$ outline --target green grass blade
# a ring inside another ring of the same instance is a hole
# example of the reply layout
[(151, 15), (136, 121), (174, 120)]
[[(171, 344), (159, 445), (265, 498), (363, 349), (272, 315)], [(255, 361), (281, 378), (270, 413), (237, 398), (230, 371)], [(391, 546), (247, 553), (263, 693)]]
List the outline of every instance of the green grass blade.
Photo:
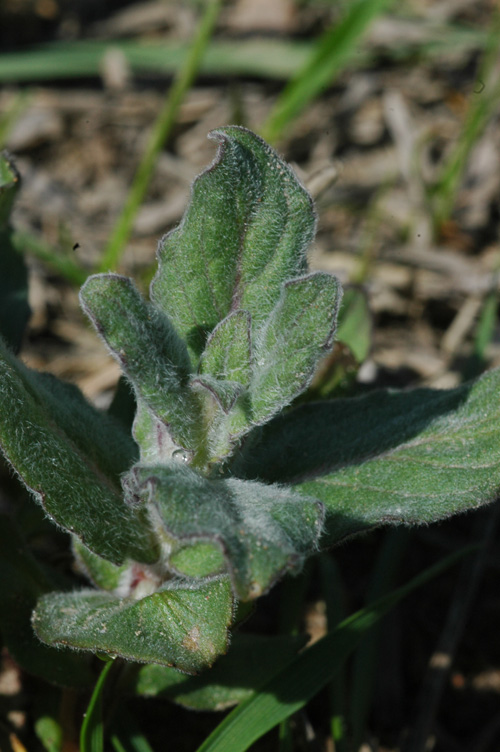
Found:
[(263, 688), (229, 714), (199, 748), (197, 752), (244, 752), (260, 737), (290, 715), (299, 710), (328, 683), (368, 630), (404, 597), (454, 564), (477, 546), (470, 546), (445, 558), (390, 594), (359, 611), (344, 621), (333, 631), (301, 654)]
[[(309, 57), (312, 47), (310, 41), (300, 41), (256, 39), (233, 41), (214, 41), (206, 51), (199, 69), (206, 75), (226, 75), (229, 68), (232, 75), (256, 76), (266, 79), (287, 79), (301, 69)], [(35, 47), (23, 52), (0, 54), (0, 81), (31, 82), (46, 79), (73, 79), (92, 76), (100, 76), (103, 55), (110, 46), (110, 41), (90, 40), (78, 40), (73, 42), (55, 42)], [(191, 45), (172, 41), (152, 42), (113, 40), (112, 46), (123, 54), (133, 74), (138, 75), (155, 73), (176, 74), (185, 64)]]
[(355, 53), (360, 38), (371, 22), (391, 4), (392, 0), (358, 0), (351, 4), (341, 21), (329, 29), (319, 40), (310, 58), (304, 67), (286, 87), (278, 100), (267, 121), (261, 129), (261, 134), (265, 140), (272, 143), (277, 141), (285, 128), (300, 112), (311, 101), (330, 85), (336, 76), (346, 65)]
[(104, 752), (104, 734), (102, 708), (102, 697), (106, 679), (113, 665), (113, 661), (109, 660), (102, 670), (93, 692), (85, 715), (80, 734), (80, 752)]
[[(310, 60), (315, 44), (307, 40), (249, 38), (236, 41), (214, 40), (206, 51), (200, 66), (200, 73), (212, 76), (226, 76), (229, 69), (233, 76), (245, 76), (258, 77), (265, 80), (288, 79), (299, 74)], [(76, 40), (69, 42), (52, 42), (23, 51), (0, 54), (0, 81), (21, 83), (48, 80), (74, 79), (101, 75), (102, 58), (111, 43), (106, 40)], [(440, 57), (458, 49), (466, 53), (471, 50), (484, 48), (487, 33), (482, 29), (452, 24), (426, 24), (425, 40), (413, 43), (394, 41), (383, 53), (398, 62), (411, 57), (412, 61)], [(191, 45), (174, 41), (160, 41), (112, 40), (112, 47), (123, 53), (133, 75), (156, 74), (174, 74), (183, 67)], [(369, 49), (357, 50), (351, 64), (357, 67), (369, 65), (375, 56)]]
[(498, 272), (494, 274), (492, 287), (490, 291), (484, 299), (475, 330), (472, 351), (462, 367), (462, 376), (464, 381), (476, 377), (484, 372), (488, 365), (488, 348), (494, 339), (496, 327), (499, 302), (499, 294), (497, 289), (498, 281)]
[(496, 326), (498, 305), (499, 299), (498, 292), (495, 284), (495, 288), (487, 296), (483, 304), (475, 334), (474, 341), (474, 353), (485, 365), (486, 361), (486, 354), (487, 348), (493, 340)]
[(499, 61), (500, 47), (500, 12), (496, 12), (493, 18), (488, 36), (485, 41), (483, 56), (477, 76), (477, 87), (471, 97), (469, 106), (461, 133), (457, 143), (446, 162), (438, 181), (432, 188), (430, 192), (434, 205), (434, 223), (438, 229), (449, 217), (452, 211), (466, 165), (471, 152), (493, 115), (500, 105), (500, 80), (497, 73)]
[[(350, 695), (350, 724), (353, 749), (359, 749), (363, 742), (369, 710), (372, 704), (379, 653), (379, 646), (383, 622), (379, 622), (363, 639), (354, 657)], [(387, 533), (382, 547), (377, 559), (368, 597), (370, 603), (381, 597), (392, 588), (396, 577), (401, 558), (408, 545), (410, 535), (408, 529), (396, 529)]]
[[(305, 598), (310, 581), (312, 572), (311, 567), (311, 559), (306, 564), (301, 574), (297, 577), (290, 577), (286, 578), (282, 585), (280, 609), (280, 633), (287, 634), (298, 636), (299, 632), (300, 621), (303, 615)], [(281, 722), (279, 730), (279, 741), (278, 752), (293, 752), (293, 734), (290, 720), (288, 717)]]
[(112, 270), (116, 268), (125, 245), (130, 235), (135, 217), (147, 191), (159, 154), (171, 132), (180, 106), (198, 72), (203, 54), (212, 36), (221, 6), (221, 0), (210, 0), (207, 5), (188, 56), (173, 83), (168, 96), (155, 124), (136, 174), (121, 215), (116, 224), (99, 266), (100, 271)]
[(25, 231), (15, 230), (12, 235), (12, 244), (19, 253), (29, 253), (42, 261), (66, 279), (78, 286), (84, 283), (88, 275), (72, 258), (62, 253), (57, 253), (57, 251), (30, 233)]
[[(323, 597), (326, 605), (327, 624), (329, 632), (333, 631), (345, 618), (345, 593), (340, 571), (334, 556), (329, 553), (323, 553), (319, 559), (319, 572)], [(345, 672), (341, 666), (332, 678), (330, 686), (330, 700), (331, 704), (330, 727), (332, 737), (335, 747), (335, 752), (346, 752), (348, 748), (348, 741), (346, 737), (346, 681)]]

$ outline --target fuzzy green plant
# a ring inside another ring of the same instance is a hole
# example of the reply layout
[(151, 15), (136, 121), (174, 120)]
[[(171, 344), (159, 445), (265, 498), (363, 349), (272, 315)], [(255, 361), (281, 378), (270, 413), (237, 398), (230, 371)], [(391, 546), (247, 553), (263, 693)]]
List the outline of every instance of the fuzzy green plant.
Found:
[[(214, 162), (195, 180), (183, 222), (161, 241), (149, 300), (144, 299), (131, 279), (112, 273), (90, 276), (81, 290), (81, 305), (128, 379), (137, 407), (131, 436), (119, 421), (89, 404), (76, 387), (27, 368), (2, 342), (0, 360), (0, 445), (8, 462), (57, 526), (70, 533), (77, 565), (90, 583), (83, 589), (40, 572), (31, 558), (9, 565), (17, 578), (16, 592), (7, 586), (0, 597), (0, 625), (15, 655), (23, 657), (13, 628), (5, 628), (14, 598), (24, 593), (37, 639), (30, 648), (44, 650), (52, 667), (72, 653), (52, 649), (64, 646), (86, 653), (105, 654), (155, 666), (155, 683), (168, 688), (173, 667), (191, 675), (203, 671), (228, 650), (230, 635), (241, 616), (242, 605), (266, 593), (283, 574), (299, 572), (308, 556), (378, 525), (429, 523), (495, 500), (500, 486), (500, 370), (452, 390), (375, 391), (359, 397), (293, 404), (309, 387), (321, 361), (333, 348), (343, 288), (333, 275), (308, 270), (307, 251), (315, 234), (316, 216), (312, 200), (292, 170), (262, 139), (242, 127), (224, 127), (210, 133), (219, 146)], [(234, 640), (236, 656), (247, 655), (244, 641)], [(215, 704), (200, 691), (196, 708)], [(17, 556), (20, 548), (0, 525)], [(213, 669), (225, 675), (223, 661)]]

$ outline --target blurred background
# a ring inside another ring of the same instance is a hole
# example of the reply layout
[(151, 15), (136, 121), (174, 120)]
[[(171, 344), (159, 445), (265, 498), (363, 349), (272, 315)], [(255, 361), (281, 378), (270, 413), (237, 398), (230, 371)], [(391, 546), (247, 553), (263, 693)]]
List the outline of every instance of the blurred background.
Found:
[[(134, 277), (145, 291), (153, 272), (157, 240), (180, 221), (194, 176), (213, 159), (215, 148), (206, 133), (223, 124), (242, 124), (263, 136), (288, 160), (316, 199), (319, 231), (310, 256), (311, 266), (338, 274), (347, 291), (336, 350), (317, 377), (310, 395), (331, 398), (378, 387), (451, 387), (500, 363), (500, 331), (497, 318), (500, 259), (500, 5), (494, 0), (165, 0), (0, 0), (0, 145), (14, 156), (22, 183), (12, 216), (16, 246), (28, 263), (32, 314), (21, 352), (26, 363), (78, 384), (87, 396), (102, 408), (108, 405), (120, 374), (78, 309), (78, 286), (94, 271), (115, 270)], [(380, 559), (386, 533), (370, 535), (337, 551), (343, 604), (348, 612), (365, 601), (378, 565), (388, 577), (381, 591), (472, 538), (480, 541), (484, 555), (479, 563), (428, 588), (392, 615), (363, 665), (344, 679), (351, 698), (341, 712), (354, 744), (337, 733), (322, 699), (293, 721), (288, 741), (271, 738), (255, 749), (339, 750), (491, 752), (500, 748), (500, 673), (498, 569), (492, 513), (486, 512), (418, 531), (393, 545), (389, 567)], [(311, 585), (300, 623), (317, 636), (325, 631), (324, 598)], [(179, 731), (171, 750), (194, 750), (194, 743)], [(437, 675), (436, 655), (446, 656)], [(198, 714), (201, 738), (207, 724)], [(186, 710), (179, 724), (192, 724)]]

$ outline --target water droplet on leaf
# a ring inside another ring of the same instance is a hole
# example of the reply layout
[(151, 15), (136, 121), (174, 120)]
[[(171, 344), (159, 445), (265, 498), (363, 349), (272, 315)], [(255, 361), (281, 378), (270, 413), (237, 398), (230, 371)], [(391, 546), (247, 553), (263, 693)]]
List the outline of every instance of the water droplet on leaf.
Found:
[(187, 463), (189, 459), (189, 454), (183, 449), (176, 449), (172, 454), (172, 458), (176, 459), (178, 461), (182, 462)]

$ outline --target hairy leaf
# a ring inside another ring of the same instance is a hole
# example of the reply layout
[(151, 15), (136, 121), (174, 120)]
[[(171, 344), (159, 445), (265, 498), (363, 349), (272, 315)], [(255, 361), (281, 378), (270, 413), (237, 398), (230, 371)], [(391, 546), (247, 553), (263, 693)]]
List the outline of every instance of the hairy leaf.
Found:
[(319, 360), (332, 345), (338, 308), (341, 297), (341, 286), (336, 278), (324, 272), (317, 272), (286, 282), (279, 300), (258, 337), (255, 346), (255, 362), (251, 388), (252, 413), (255, 422), (263, 422), (285, 406), (306, 389), (312, 378)]
[[(136, 466), (125, 481), (130, 493), (139, 495), (144, 501), (157, 507), (160, 520), (159, 537), (163, 528), (177, 541), (180, 549), (201, 543), (211, 543), (223, 552), (238, 599), (246, 600), (260, 596), (287, 570), (300, 568), (306, 556), (315, 550), (323, 519), (323, 508), (313, 499), (308, 499), (285, 488), (235, 480), (208, 480), (191, 469), (178, 463), (154, 467)], [(179, 565), (178, 552), (174, 550), (171, 563)], [(210, 574), (209, 563), (204, 573)]]
[(233, 472), (240, 477), (293, 484), (295, 490), (320, 499), (327, 508), (326, 534), (322, 542), (328, 546), (349, 535), (377, 525), (388, 523), (416, 524), (435, 521), (494, 500), (500, 491), (500, 370), (493, 370), (474, 382), (449, 390), (418, 389), (404, 392), (385, 390), (373, 392), (363, 397), (303, 405), (273, 421), (255, 433), (246, 446), (244, 454), (233, 466)]
[(230, 585), (227, 577), (220, 577), (196, 583), (180, 580), (167, 581), (157, 592), (137, 600), (131, 598), (123, 599), (108, 593), (91, 590), (69, 593), (50, 593), (39, 601), (32, 620), (33, 626), (40, 639), (49, 644), (67, 646), (78, 649), (103, 652), (139, 662), (152, 662), (177, 668), (187, 673), (195, 673), (212, 665), (216, 658), (228, 649), (228, 628), (231, 622), (233, 606)]
[(186, 449), (195, 449), (197, 441), (196, 437), (198, 410), (196, 397), (188, 387), (190, 368), (189, 358), (186, 347), (175, 331), (167, 317), (154, 307), (145, 302), (130, 279), (114, 274), (101, 274), (90, 277), (82, 288), (80, 298), (84, 309), (118, 361), (134, 388), (138, 400), (142, 400), (155, 417), (166, 426), (176, 442)]
[(219, 461), (232, 451), (238, 437), (249, 429), (251, 422), (248, 397), (246, 391), (251, 379), (251, 317), (246, 311), (235, 311), (223, 320), (214, 330), (209, 337), (199, 365), (199, 374), (192, 380), (193, 388), (197, 389), (203, 402), (203, 420), (206, 427), (208, 461), (213, 463)]
[(224, 380), (238, 383), (244, 386), (249, 386), (251, 375), (251, 318), (249, 312), (238, 310), (226, 317), (213, 331), (209, 337), (200, 361), (199, 370), (200, 374), (208, 374), (219, 380)]
[(161, 462), (172, 457), (177, 452), (183, 451), (173, 439), (168, 427), (154, 415), (153, 411), (149, 409), (142, 399), (137, 400), (135, 417), (133, 423), (133, 435), (140, 449), (141, 460), (145, 462), (152, 463)]
[[(221, 411), (225, 414), (229, 413), (244, 390), (242, 384), (236, 381), (228, 381), (217, 379), (209, 375), (199, 375), (192, 380), (192, 387), (200, 393), (200, 395), (206, 404), (204, 412), (205, 423), (209, 423), (215, 419), (215, 413)], [(215, 403), (215, 412), (213, 403)]]
[(159, 270), (152, 283), (151, 298), (171, 318), (180, 334), (186, 339), (196, 363), (203, 351), (207, 337), (217, 325), (232, 312), (241, 309), (250, 312), (254, 328), (264, 322), (279, 298), (283, 280), (303, 274), (306, 268), (305, 253), (314, 236), (315, 216), (311, 198), (292, 171), (262, 139), (244, 128), (230, 126), (213, 131), (209, 136), (219, 143), (217, 155), (212, 165), (195, 180), (189, 205), (180, 226), (165, 237), (159, 247)]
[(2, 415), (0, 426), (0, 447), (22, 480), (42, 504), (54, 521), (76, 535), (93, 551), (119, 565), (128, 557), (147, 562), (154, 561), (157, 555), (150, 530), (142, 518), (142, 512), (125, 504), (120, 490), (119, 477), (136, 455), (134, 444), (117, 423), (88, 404), (78, 389), (47, 374), (36, 373), (22, 365), (0, 341), (0, 408)]
[(198, 392), (202, 405), (203, 423), (205, 427), (206, 435), (205, 443), (202, 451), (199, 455), (209, 467), (221, 461), (233, 451), (239, 439), (251, 429), (252, 421), (249, 394), (239, 382), (219, 380), (207, 375), (200, 375), (193, 379), (192, 388)]

